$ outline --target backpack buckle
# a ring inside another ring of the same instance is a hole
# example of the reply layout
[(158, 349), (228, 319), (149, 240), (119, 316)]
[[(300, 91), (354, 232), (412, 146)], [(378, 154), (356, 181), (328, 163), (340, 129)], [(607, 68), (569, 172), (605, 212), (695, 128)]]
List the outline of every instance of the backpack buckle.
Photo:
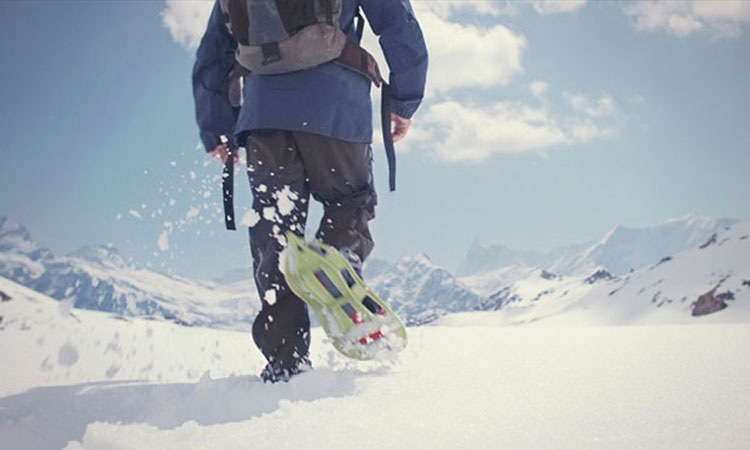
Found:
[(262, 65), (268, 65), (277, 62), (281, 60), (281, 56), (279, 47), (278, 42), (272, 42), (261, 45), (262, 57), (263, 55)]

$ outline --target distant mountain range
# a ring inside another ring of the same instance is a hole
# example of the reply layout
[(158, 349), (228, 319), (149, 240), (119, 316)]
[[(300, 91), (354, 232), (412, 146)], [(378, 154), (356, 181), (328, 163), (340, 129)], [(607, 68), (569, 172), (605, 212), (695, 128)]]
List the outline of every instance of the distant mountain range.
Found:
[(476, 240), (471, 245), (468, 252), (456, 271), (457, 275), (461, 277), (491, 272), (500, 269), (513, 266), (528, 266), (551, 267), (570, 263), (575, 260), (594, 243), (587, 242), (558, 247), (546, 252), (541, 252), (526, 250), (515, 250), (502, 245), (486, 245)]
[[(727, 260), (721, 252), (695, 252), (701, 245), (727, 238), (723, 251), (733, 252), (735, 248), (744, 245), (744, 239), (724, 237), (748, 226), (749, 222), (740, 223), (732, 219), (712, 219), (692, 214), (648, 228), (615, 227), (598, 242), (571, 245), (543, 253), (511, 250), (502, 246), (484, 246), (475, 241), (458, 271), (463, 276), (457, 277), (424, 256), (405, 258), (393, 265), (380, 261), (374, 261), (365, 266), (365, 275), (374, 290), (393, 304), (395, 309), (414, 323), (426, 323), (451, 312), (478, 310), (498, 310), (513, 315), (524, 309), (531, 311), (525, 320), (532, 321), (540, 311), (535, 308), (541, 304), (572, 305), (585, 301), (593, 287), (606, 286), (615, 291), (620, 283), (630, 283), (657, 264), (674, 260), (673, 266), (693, 278), (705, 281), (687, 288), (678, 272), (665, 273), (661, 281), (644, 278), (662, 286), (662, 294), (676, 290), (682, 293), (678, 299), (685, 304), (685, 318), (691, 318), (693, 302), (720, 284), (714, 275), (720, 267), (726, 273), (732, 273), (736, 284), (750, 278), (750, 257)], [(650, 288), (641, 286), (631, 297), (639, 297)], [(624, 304), (634, 301), (629, 297), (612, 295)], [(656, 300), (653, 305), (660, 308), (664, 304)]]
[(368, 283), (382, 299), (389, 301), (392, 307), (406, 318), (408, 326), (429, 322), (446, 313), (470, 310), (480, 304), (481, 297), (448, 271), (432, 262), (426, 255), (422, 254), (415, 257), (404, 258), (392, 265), (380, 260), (366, 264), (364, 275)]
[(514, 281), (504, 283), (502, 287), (483, 299), (480, 309), (496, 311), (497, 324), (511, 324), (532, 323), (540, 320), (603, 325), (618, 325), (660, 323), (692, 323), (705, 320), (711, 314), (711, 321), (750, 322), (750, 222), (740, 222), (711, 234), (699, 244), (680, 252), (665, 256), (624, 275), (616, 276), (602, 268), (589, 275), (558, 276), (540, 269), (532, 269)]
[[(597, 310), (598, 305), (609, 305), (614, 309), (639, 302), (649, 295), (647, 307), (674, 310), (690, 318), (700, 297), (705, 306), (697, 306), (698, 311), (718, 312), (714, 305), (735, 306), (743, 302), (744, 289), (750, 290), (750, 257), (741, 255), (748, 243), (744, 233), (750, 222), (739, 223), (731, 219), (713, 219), (691, 215), (648, 228), (615, 227), (598, 242), (561, 247), (546, 253), (514, 251), (502, 246), (484, 246), (475, 241), (461, 265), (459, 278), (423, 254), (402, 259), (394, 264), (375, 259), (366, 262), (364, 275), (369, 285), (412, 325), (429, 323), (449, 313), (472, 311), (495, 311), (513, 323), (535, 320), (578, 308)], [(214, 281), (197, 281), (129, 266), (113, 247), (87, 246), (61, 257), (35, 243), (24, 227), (6, 218), (0, 218), (0, 275), (61, 301), (69, 302), (76, 307), (134, 316), (146, 316), (185, 324), (230, 328), (247, 328), (260, 306), (248, 269), (233, 271)], [(685, 277), (696, 282), (687, 283)]]
[(86, 246), (64, 256), (57, 256), (33, 241), (29, 232), (21, 225), (9, 219), (0, 217), (0, 275), (39, 292), (61, 301), (71, 302), (74, 307), (111, 312), (131, 316), (143, 316), (162, 319), (188, 325), (199, 325), (230, 328), (247, 328), (260, 306), (256, 293), (246, 281), (222, 284), (214, 282), (196, 281), (177, 276), (172, 276), (128, 265), (115, 248), (104, 246)]
[(499, 245), (484, 245), (475, 240), (457, 271), (458, 276), (467, 276), (490, 272), (511, 266), (538, 266), (555, 273), (570, 275), (590, 272), (598, 267), (604, 267), (613, 274), (621, 275), (650, 263), (664, 256), (676, 253), (699, 244), (709, 236), (737, 222), (733, 219), (714, 219), (691, 214), (681, 218), (668, 220), (664, 223), (653, 227), (637, 228), (618, 226), (609, 231), (599, 242), (582, 243), (556, 248), (548, 252), (518, 251)]

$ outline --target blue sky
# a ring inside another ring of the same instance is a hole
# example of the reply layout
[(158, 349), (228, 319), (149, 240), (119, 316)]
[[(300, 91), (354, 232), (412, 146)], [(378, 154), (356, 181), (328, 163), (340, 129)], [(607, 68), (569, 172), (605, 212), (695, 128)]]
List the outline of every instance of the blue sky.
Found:
[[(596, 239), (615, 224), (645, 226), (692, 212), (712, 216), (750, 217), (750, 129), (750, 2), (717, 2), (443, 2), (413, 1), (431, 52), (428, 98), (414, 119), (413, 135), (400, 147), (398, 191), (388, 194), (382, 146), (375, 144), (379, 206), (372, 226), (376, 239), (375, 256), (391, 260), (420, 252), (449, 267), (457, 266), (473, 239), (520, 248), (542, 249), (575, 241)], [(206, 3), (193, 1), (27, 1), (0, 2), (0, 144), (0, 212), (26, 225), (37, 240), (60, 255), (84, 244), (111, 243), (136, 263), (191, 276), (212, 277), (230, 269), (249, 265), (246, 232), (224, 232), (219, 209), (218, 165), (207, 160), (198, 145), (190, 87), (193, 47), (204, 26)], [(246, 211), (250, 197), (244, 178), (237, 177), (237, 210)]]

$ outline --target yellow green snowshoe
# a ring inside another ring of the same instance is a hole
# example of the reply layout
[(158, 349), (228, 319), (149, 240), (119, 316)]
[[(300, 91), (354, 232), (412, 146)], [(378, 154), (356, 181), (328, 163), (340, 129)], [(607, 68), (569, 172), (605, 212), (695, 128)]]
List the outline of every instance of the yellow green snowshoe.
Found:
[(405, 348), (407, 341), (406, 330), (402, 322), (380, 298), (366, 286), (343, 255), (333, 247), (319, 242), (306, 242), (291, 232), (287, 232), (286, 236), (288, 244), (282, 255), (282, 269), (288, 284), (294, 293), (309, 305), (336, 349), (348, 357), (361, 360), (371, 360), (386, 352), (397, 352)]

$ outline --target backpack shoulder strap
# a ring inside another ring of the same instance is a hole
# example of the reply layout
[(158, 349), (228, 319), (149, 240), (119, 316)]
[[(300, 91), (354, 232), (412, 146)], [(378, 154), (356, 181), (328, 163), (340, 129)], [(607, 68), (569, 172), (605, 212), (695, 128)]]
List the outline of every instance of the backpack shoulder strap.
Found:
[(231, 33), (237, 42), (243, 45), (249, 45), (249, 27), (248, 6), (246, 0), (223, 0), (223, 5), (226, 5), (226, 9), (225, 13)]
[(365, 22), (364, 18), (362, 15), (359, 7), (357, 7), (354, 19), (356, 20), (355, 30), (357, 39), (357, 43), (361, 42), (363, 34)]

